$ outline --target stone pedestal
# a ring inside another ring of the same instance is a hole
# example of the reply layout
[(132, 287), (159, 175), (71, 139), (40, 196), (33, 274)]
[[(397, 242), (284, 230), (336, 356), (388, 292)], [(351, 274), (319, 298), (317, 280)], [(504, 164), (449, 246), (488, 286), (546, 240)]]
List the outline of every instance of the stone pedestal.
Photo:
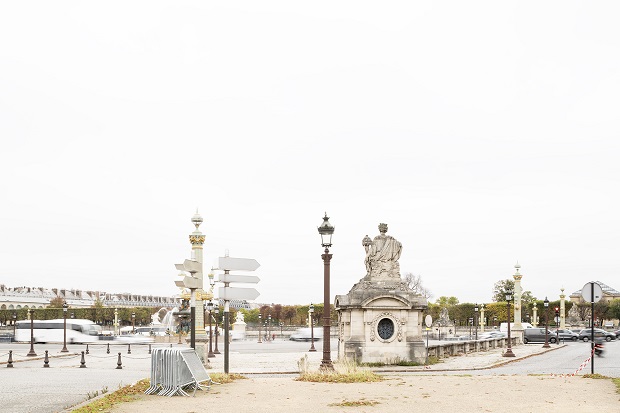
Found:
[(427, 307), (426, 299), (410, 290), (405, 282), (392, 278), (380, 278), (367, 276), (354, 286), (348, 294), (335, 296), (335, 308), (338, 314), (339, 335), (338, 354), (339, 359), (345, 358), (362, 362), (381, 362), (390, 364), (399, 361), (413, 361), (424, 362), (426, 354), (422, 332), (423, 312)]
[(232, 329), (232, 336), (235, 340), (239, 339), (240, 340), (244, 340), (246, 337), (246, 328), (247, 324), (241, 319), (237, 318), (237, 319), (234, 324), (233, 322)]

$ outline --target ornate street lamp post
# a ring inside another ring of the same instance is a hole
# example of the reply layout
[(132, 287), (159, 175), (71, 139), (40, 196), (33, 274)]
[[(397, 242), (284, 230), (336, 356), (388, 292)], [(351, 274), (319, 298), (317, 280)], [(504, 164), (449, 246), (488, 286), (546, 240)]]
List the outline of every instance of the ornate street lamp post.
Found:
[(258, 343), (262, 343), (261, 331), (262, 317), (259, 311), (258, 318), (258, 326), (259, 330), (258, 331)]
[(63, 343), (63, 347), (61, 351), (62, 352), (68, 352), (68, 350), (66, 344), (66, 334), (67, 330), (66, 326), (67, 314), (68, 306), (66, 302), (66, 301), (62, 303), (63, 316), (64, 326)]
[(503, 356), (506, 357), (515, 357), (515, 355), (512, 351), (511, 344), (511, 318), (510, 303), (512, 299), (512, 291), (509, 290), (505, 292), (505, 296), (507, 304), (507, 324), (508, 328), (507, 333), (507, 349)]
[(474, 315), (475, 321), (474, 319), (475, 327), (475, 339), (477, 342), (478, 338), (478, 334), (477, 336), (478, 330), (478, 314), (479, 308), (477, 304), (475, 304), (474, 311)]
[(545, 342), (543, 346), (541, 347), (546, 348), (550, 348), (550, 346), (548, 340), (548, 310), (549, 302), (546, 296), (545, 299), (543, 303), (544, 304), (545, 312)]
[(330, 262), (333, 255), (329, 253), (329, 249), (332, 245), (331, 239), (335, 229), (329, 222), (329, 217), (325, 214), (322, 224), (318, 227), (318, 231), (321, 236), (322, 241), (321, 244), (325, 249), (321, 257), (322, 257), (324, 264), (324, 303), (323, 316), (324, 320), (323, 325), (323, 358), (321, 362), (321, 368), (324, 369), (333, 370), (333, 365), (331, 360), (330, 343), (330, 329), (331, 325), (330, 321), (331, 317), (330, 310)]
[(132, 312), (131, 316), (132, 322), (132, 334), (135, 334), (135, 312)]
[(308, 314), (309, 312), (309, 317), (311, 332), (311, 346), (309, 350), (309, 352), (315, 352), (316, 350), (314, 344), (314, 338), (313, 329), (314, 331), (313, 324), (313, 319), (314, 307), (312, 303), (311, 303), (309, 307)]
[(216, 356), (213, 352), (213, 339), (212, 320), (212, 316), (213, 302), (209, 300), (206, 304), (207, 309), (208, 313), (209, 327), (209, 343), (208, 358), (212, 358)]
[(37, 356), (37, 355), (34, 349), (34, 322), (33, 318), (34, 312), (32, 309), (28, 309), (28, 314), (30, 318), (31, 330), (30, 349), (27, 355), (28, 356)]
[(15, 340), (15, 338), (16, 330), (15, 332), (16, 327), (16, 323), (17, 315), (15, 311), (12, 316), (13, 322), (13, 340)]

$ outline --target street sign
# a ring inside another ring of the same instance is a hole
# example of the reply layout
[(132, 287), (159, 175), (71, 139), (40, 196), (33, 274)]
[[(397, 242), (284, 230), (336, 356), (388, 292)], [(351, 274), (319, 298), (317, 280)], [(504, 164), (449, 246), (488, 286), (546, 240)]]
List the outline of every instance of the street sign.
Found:
[(219, 274), (219, 282), (230, 283), (250, 283), (254, 284), (259, 282), (260, 278), (256, 276), (243, 275), (223, 274)]
[(202, 280), (198, 278), (195, 277), (185, 276), (183, 280), (183, 282), (186, 288), (193, 289), (199, 289), (203, 287)]
[[(595, 283), (587, 282), (582, 289), (582, 295), (583, 299), (587, 302), (593, 303), (598, 302), (602, 298), (603, 292), (601, 286), (597, 283), (593, 282)], [(594, 296), (592, 296), (592, 284), (594, 287)]]
[(219, 257), (219, 262), (218, 267), (219, 270), (240, 271), (254, 271), (259, 268), (260, 264), (254, 259), (243, 258), (223, 257)]
[(219, 298), (225, 300), (253, 300), (257, 298), (260, 294), (256, 289), (252, 288), (225, 287), (224, 287), (219, 287)]
[(432, 316), (429, 314), (430, 315), (426, 315), (425, 319), (425, 323), (426, 327), (431, 327), (432, 323)]
[(200, 273), (201, 269), (201, 263), (197, 261), (193, 260), (186, 259), (183, 263), (184, 264), (175, 264), (175, 268), (180, 271), (184, 271), (192, 273)]

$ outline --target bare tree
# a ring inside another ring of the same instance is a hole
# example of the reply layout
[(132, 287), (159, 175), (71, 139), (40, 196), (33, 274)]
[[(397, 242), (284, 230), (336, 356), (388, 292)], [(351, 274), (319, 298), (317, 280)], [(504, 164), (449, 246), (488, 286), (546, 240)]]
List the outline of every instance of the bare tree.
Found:
[(409, 288), (416, 293), (422, 296), (428, 300), (432, 297), (432, 293), (428, 289), (423, 286), (421, 275), (415, 275), (412, 273), (406, 273), (404, 276), (404, 282), (406, 282)]

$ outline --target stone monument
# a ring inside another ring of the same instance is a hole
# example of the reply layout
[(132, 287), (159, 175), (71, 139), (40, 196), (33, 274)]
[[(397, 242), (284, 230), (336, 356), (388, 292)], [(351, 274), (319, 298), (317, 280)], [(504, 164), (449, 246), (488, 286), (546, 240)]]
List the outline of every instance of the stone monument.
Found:
[(235, 339), (240, 339), (242, 340), (246, 338), (246, 327), (247, 325), (244, 320), (244, 316), (241, 311), (237, 311), (236, 315), (236, 319), (232, 326), (232, 337)]
[(427, 300), (422, 296), (414, 292), (400, 276), (399, 260), (403, 246), (393, 237), (386, 234), (388, 229), (387, 224), (382, 223), (378, 225), (380, 234), (372, 239), (367, 236), (361, 241), (366, 253), (364, 261), (366, 269), (366, 275), (352, 287), (348, 294), (335, 296), (335, 306), (338, 316), (339, 339), (338, 350), (338, 357), (352, 359), (362, 362), (376, 362), (393, 363), (399, 360), (424, 362), (426, 356), (422, 332), (423, 312), (427, 307)]

